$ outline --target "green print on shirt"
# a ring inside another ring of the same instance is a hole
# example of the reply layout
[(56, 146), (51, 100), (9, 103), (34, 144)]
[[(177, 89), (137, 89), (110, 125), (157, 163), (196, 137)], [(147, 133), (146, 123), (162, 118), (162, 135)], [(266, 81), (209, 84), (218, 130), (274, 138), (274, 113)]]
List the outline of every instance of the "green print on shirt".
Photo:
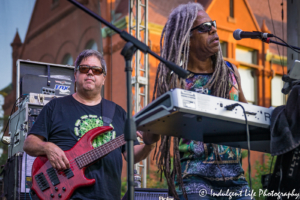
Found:
[[(103, 121), (101, 116), (99, 117), (96, 115), (83, 115), (75, 122), (75, 126), (74, 131), (75, 135), (79, 137), (79, 139), (87, 132), (92, 129), (94, 128), (103, 126)], [(116, 133), (115, 131), (111, 131), (106, 133), (105, 133), (98, 136), (93, 140), (92, 144), (94, 148), (98, 147), (108, 142), (116, 137)], [(112, 124), (109, 125), (113, 128), (114, 128)]]

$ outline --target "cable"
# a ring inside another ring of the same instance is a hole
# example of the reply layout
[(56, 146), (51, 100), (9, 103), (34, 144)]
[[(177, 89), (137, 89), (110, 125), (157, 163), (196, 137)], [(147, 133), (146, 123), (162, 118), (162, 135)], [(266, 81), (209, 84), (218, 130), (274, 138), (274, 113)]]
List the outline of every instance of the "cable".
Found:
[(30, 188), (29, 195), (30, 199), (32, 200), (31, 191), (31, 190)]
[(278, 39), (288, 46), (290, 48), (295, 51), (295, 52), (300, 53), (300, 51), (291, 46), (283, 40), (280, 38), (274, 35), (274, 37)]
[[(269, 0), (268, 0), (268, 4), (271, 17), (272, 24), (274, 32), (274, 35), (276, 35), (275, 30), (273, 19), (271, 9)], [(284, 69), (283, 62), (281, 58), (281, 56), (278, 45), (276, 45), (277, 47), (278, 53), (280, 58), (280, 62), (283, 70), (283, 76), (284, 74)]]
[(248, 123), (245, 109), (244, 108), (241, 104), (237, 103), (233, 104), (225, 106), (226, 109), (232, 111), (236, 106), (240, 106), (243, 110), (244, 115), (245, 119), (246, 126), (247, 138), (248, 154), (248, 168), (250, 188), (250, 192), (252, 192), (252, 185), (251, 172), (250, 155), (250, 137)]

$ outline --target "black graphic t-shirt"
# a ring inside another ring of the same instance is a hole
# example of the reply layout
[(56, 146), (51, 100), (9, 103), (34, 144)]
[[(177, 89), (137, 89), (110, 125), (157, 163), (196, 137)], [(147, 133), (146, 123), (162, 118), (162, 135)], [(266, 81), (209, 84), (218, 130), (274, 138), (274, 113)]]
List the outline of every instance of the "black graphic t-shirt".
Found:
[[(45, 137), (47, 141), (54, 143), (65, 151), (71, 149), (86, 132), (97, 127), (103, 126), (102, 115), (102, 100), (100, 104), (93, 106), (88, 106), (81, 103), (76, 100), (70, 95), (65, 97), (54, 99), (45, 105), (29, 133)], [(116, 149), (103, 158), (87, 168), (85, 172), (86, 177), (90, 179), (96, 179), (96, 183), (92, 186), (78, 188), (73, 194), (72, 198), (89, 199), (120, 199), (121, 189), (122, 154), (121, 153), (125, 151), (125, 145)], [(126, 113), (120, 106), (116, 105), (115, 112), (112, 123), (110, 126), (114, 128), (113, 130), (97, 137), (93, 141), (93, 146), (97, 147), (123, 134), (124, 125), (126, 117)], [(135, 145), (140, 143), (135, 141)]]

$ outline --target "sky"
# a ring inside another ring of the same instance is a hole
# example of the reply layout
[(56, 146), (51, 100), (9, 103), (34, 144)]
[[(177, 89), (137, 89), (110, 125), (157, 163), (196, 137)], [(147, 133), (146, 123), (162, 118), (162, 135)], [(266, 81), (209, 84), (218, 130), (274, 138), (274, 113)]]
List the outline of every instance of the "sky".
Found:
[(12, 80), (12, 48), (10, 45), (12, 42), (16, 33), (17, 28), (22, 42), (24, 42), (24, 38), (25, 38), (28, 26), (31, 16), (33, 8), (34, 8), (35, 0), (1, 0), (0, 13), (0, 53), (1, 57), (0, 74), (0, 90), (10, 84)]
[[(0, 55), (1, 60), (0, 71), (0, 90), (1, 90), (11, 83), (12, 79), (12, 48), (10, 45), (12, 42), (16, 33), (17, 28), (22, 42), (24, 41), (31, 16), (34, 6), (36, 0), (1, 0), (0, 13)], [(0, 94), (0, 119), (2, 116), (1, 108), (3, 103), (3, 98)], [(0, 131), (1, 129), (1, 123), (0, 125)]]

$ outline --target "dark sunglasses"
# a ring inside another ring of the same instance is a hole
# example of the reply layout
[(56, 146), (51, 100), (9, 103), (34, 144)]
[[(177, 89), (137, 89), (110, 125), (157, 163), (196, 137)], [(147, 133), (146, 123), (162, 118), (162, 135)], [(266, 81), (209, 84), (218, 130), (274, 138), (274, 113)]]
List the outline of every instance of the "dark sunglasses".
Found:
[(104, 69), (100, 67), (96, 66), (80, 65), (77, 67), (77, 71), (78, 69), (80, 73), (89, 73), (87, 72), (91, 69), (94, 75), (102, 75), (100, 74), (105, 73)]
[(199, 25), (191, 29), (191, 32), (196, 29), (200, 32), (207, 32), (211, 31), (213, 25), (216, 29), (217, 28), (216, 25), (216, 21), (214, 20), (215, 21), (206, 22)]

